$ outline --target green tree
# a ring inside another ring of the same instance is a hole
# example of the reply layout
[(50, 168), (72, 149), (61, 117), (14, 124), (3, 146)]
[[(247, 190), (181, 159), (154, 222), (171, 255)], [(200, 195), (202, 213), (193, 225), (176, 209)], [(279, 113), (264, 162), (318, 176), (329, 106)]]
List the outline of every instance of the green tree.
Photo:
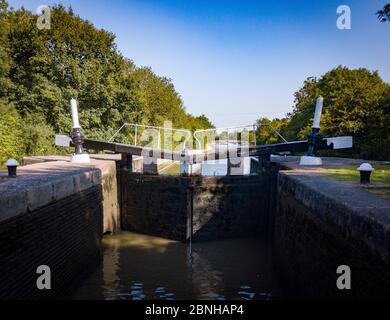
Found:
[(125, 60), (117, 51), (112, 34), (102, 30), (98, 30), (89, 22), (75, 16), (72, 10), (67, 10), (61, 6), (55, 6), (51, 12), (52, 21), (50, 30), (39, 30), (36, 26), (36, 16), (29, 12), (22, 9), (11, 13), (9, 19), (12, 26), (9, 36), (9, 45), (10, 55), (13, 59), (13, 66), (10, 71), (11, 80), (14, 84), (14, 89), (8, 92), (9, 98), (13, 99), (20, 114), (25, 115), (29, 113), (45, 115), (47, 123), (57, 131), (70, 131), (70, 123), (68, 107), (68, 101), (73, 97), (78, 99), (81, 112), (81, 121), (85, 131), (96, 137), (104, 137), (105, 128), (118, 125), (123, 120), (121, 116), (134, 106), (133, 100), (134, 96), (124, 93), (124, 89), (131, 93), (131, 82), (126, 73), (129, 69), (130, 62)]
[(53, 144), (55, 134), (53, 128), (45, 123), (45, 117), (36, 114), (32, 115), (31, 114), (23, 119), (23, 133), (24, 155), (31, 155), (54, 154), (57, 152)]
[(288, 124), (288, 118), (281, 118), (283, 119), (276, 118), (271, 120), (263, 117), (257, 120), (256, 123), (258, 125), (258, 129), (256, 131), (256, 140), (257, 144), (271, 144), (278, 143), (283, 141), (278, 135), (275, 130), (283, 136), (283, 132)]
[(206, 129), (213, 128), (215, 127), (211, 121), (205, 116), (207, 115), (202, 114), (199, 116), (195, 117), (196, 127), (196, 129)]
[(157, 77), (150, 68), (138, 68), (131, 74), (132, 78), (136, 84), (137, 92), (139, 100), (144, 110), (143, 114), (142, 123), (146, 124), (159, 126), (163, 125), (164, 121), (168, 120), (172, 121), (174, 126), (181, 125), (186, 114), (183, 107), (183, 103), (179, 95), (175, 90), (171, 80), (164, 77)]
[(14, 158), (20, 161), (24, 153), (23, 127), (22, 120), (16, 110), (12, 106), (6, 105), (0, 101), (0, 163), (0, 167), (4, 167), (5, 161), (10, 158)]
[(386, 4), (383, 8), (383, 9), (378, 11), (376, 14), (379, 20), (382, 22), (390, 21), (390, 4)]
[(112, 33), (95, 28), (92, 23), (77, 16), (72, 9), (66, 9), (61, 4), (51, 8), (51, 29), (40, 30), (36, 26), (37, 16), (23, 8), (19, 10), (9, 9), (5, 0), (0, 0), (0, 100), (2, 108), (11, 102), (24, 124), (24, 152), (31, 154), (53, 152), (52, 137), (54, 132), (68, 133), (72, 128), (68, 103), (71, 98), (75, 98), (79, 101), (80, 120), (84, 132), (89, 138), (109, 139), (124, 122), (160, 125), (166, 120), (172, 120), (175, 126), (194, 129), (197, 125), (206, 126), (211, 125), (204, 115), (198, 118), (186, 113), (182, 100), (169, 79), (157, 76), (150, 68), (137, 68), (132, 61), (122, 56), (115, 45), (115, 37)]
[(353, 70), (343, 67), (338, 67), (327, 73), (319, 79), (310, 78), (305, 81), (303, 86), (295, 95), (295, 104), (293, 112), (289, 116), (289, 122), (284, 131), (288, 139), (305, 138), (309, 132), (312, 124), (316, 98), (321, 95), (324, 97), (324, 103), (323, 116), (321, 120), (321, 132), (327, 136), (348, 135), (354, 136), (354, 149), (346, 153), (356, 157), (384, 159), (390, 157), (390, 153), (383, 145), (390, 134), (388, 123), (390, 115), (389, 110), (389, 85), (382, 80), (377, 72), (371, 72), (366, 69), (357, 69)]
[(8, 100), (4, 98), (7, 92), (10, 88), (11, 83), (8, 78), (10, 67), (11, 61), (8, 52), (7, 44), (7, 40), (9, 29), (9, 24), (7, 19), (8, 7), (8, 3), (4, 0), (0, 0), (0, 98), (4, 104)]
[(184, 119), (183, 117), (180, 123), (181, 128), (182, 127), (188, 129), (193, 132), (204, 129), (214, 128), (214, 126), (210, 120), (204, 115), (203, 114), (199, 116), (194, 116), (190, 114), (185, 114)]

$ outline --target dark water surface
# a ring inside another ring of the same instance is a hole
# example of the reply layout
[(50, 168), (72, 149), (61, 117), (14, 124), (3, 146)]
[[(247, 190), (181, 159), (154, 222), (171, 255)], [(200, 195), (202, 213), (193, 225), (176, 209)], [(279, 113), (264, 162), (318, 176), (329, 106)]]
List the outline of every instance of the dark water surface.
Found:
[(189, 251), (189, 246), (183, 243), (130, 232), (123, 232), (119, 235), (103, 237), (103, 262), (97, 271), (88, 279), (84, 282), (72, 298), (77, 299), (108, 299), (133, 300), (156, 299), (168, 300), (173, 299), (214, 299), (218, 300), (231, 299), (273, 299), (282, 297), (282, 292), (277, 278), (273, 270), (269, 252), (265, 242), (256, 238), (234, 239), (197, 243), (192, 244), (192, 256)]

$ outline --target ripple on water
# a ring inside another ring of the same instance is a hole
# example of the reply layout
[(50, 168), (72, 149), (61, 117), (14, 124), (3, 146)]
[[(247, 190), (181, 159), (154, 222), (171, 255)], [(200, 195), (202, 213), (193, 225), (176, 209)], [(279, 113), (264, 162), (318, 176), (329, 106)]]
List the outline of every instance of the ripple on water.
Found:
[(111, 300), (134, 300), (157, 299), (161, 300), (184, 299), (201, 299), (214, 300), (239, 299), (252, 300), (257, 299), (268, 300), (281, 295), (281, 291), (270, 267), (271, 263), (266, 245), (263, 241), (255, 238), (223, 240), (193, 244), (192, 261), (188, 261), (188, 249), (186, 244), (154, 237), (127, 232), (103, 238), (104, 249), (103, 262), (99, 270), (80, 286), (79, 291), (74, 295), (73, 299), (90, 299), (95, 297)]
[(248, 285), (242, 285), (241, 284), (240, 289), (249, 289), (252, 287)]

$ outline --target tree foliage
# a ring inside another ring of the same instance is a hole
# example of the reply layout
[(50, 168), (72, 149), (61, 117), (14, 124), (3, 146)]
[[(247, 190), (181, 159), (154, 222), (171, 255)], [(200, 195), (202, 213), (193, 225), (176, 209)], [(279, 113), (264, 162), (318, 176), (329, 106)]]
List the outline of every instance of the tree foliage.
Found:
[[(9, 9), (6, 0), (0, 0), (0, 162), (9, 157), (21, 157), (27, 154), (54, 153), (53, 138), (55, 132), (67, 133), (72, 129), (68, 103), (71, 98), (76, 98), (79, 103), (81, 125), (86, 135), (91, 138), (108, 139), (125, 122), (162, 126), (165, 120), (173, 121), (173, 126), (193, 130), (214, 127), (205, 115), (195, 116), (187, 113), (182, 100), (170, 79), (156, 75), (149, 67), (139, 68), (119, 52), (115, 43), (115, 37), (112, 33), (95, 28), (92, 23), (77, 16), (72, 9), (58, 5), (51, 8), (51, 29), (39, 30), (36, 25), (37, 16), (23, 8), (18, 10)], [(271, 131), (269, 124), (289, 140), (305, 139), (311, 127), (316, 98), (321, 95), (325, 98), (321, 131), (326, 135), (354, 135), (356, 148), (349, 155), (366, 158), (390, 159), (390, 88), (377, 73), (364, 69), (353, 70), (343, 67), (338, 67), (319, 78), (309, 77), (295, 94), (294, 110), (283, 119), (259, 119), (257, 124), (265, 124), (255, 133), (259, 143), (277, 143), (281, 139)], [(389, 21), (390, 4), (377, 13), (381, 21)]]
[(71, 121), (69, 113), (69, 100), (75, 97), (79, 102), (80, 120), (84, 133), (91, 138), (108, 139), (125, 122), (159, 125), (163, 125), (165, 120), (171, 120), (174, 125), (192, 129), (198, 127), (213, 126), (204, 116), (194, 117), (186, 112), (182, 100), (169, 79), (157, 76), (150, 68), (137, 68), (132, 61), (122, 56), (115, 45), (115, 37), (112, 33), (95, 28), (92, 23), (77, 16), (71, 8), (67, 9), (60, 5), (51, 8), (51, 28), (41, 30), (36, 27), (37, 16), (23, 8), (18, 10), (9, 9), (5, 0), (0, 0), (0, 99), (2, 107), (11, 103), (24, 125), (24, 140), (35, 141), (35, 143), (24, 147), (23, 154), (39, 154), (53, 152), (53, 132), (69, 132), (71, 128)]
[(0, 163), (4, 163), (7, 159), (12, 158), (19, 159), (23, 154), (24, 149), (23, 140), (23, 126), (20, 117), (16, 111), (12, 106), (6, 105), (0, 102)]
[(283, 141), (280, 137), (276, 132), (280, 133), (284, 132), (285, 129), (288, 124), (288, 118), (281, 118), (283, 119), (276, 118), (271, 120), (263, 117), (256, 121), (258, 128), (256, 131), (256, 142), (259, 144), (271, 144), (283, 142)]
[(390, 3), (384, 6), (382, 10), (380, 10), (376, 13), (379, 20), (382, 22), (390, 21)]
[(347, 153), (347, 155), (363, 158), (390, 159), (390, 86), (382, 80), (377, 72), (371, 72), (366, 69), (356, 69), (352, 70), (345, 67), (337, 67), (320, 78), (308, 78), (301, 89), (295, 93), (295, 105), (293, 111), (288, 116), (289, 122), (281, 132), (290, 140), (298, 138), (303, 140), (310, 131), (314, 114), (316, 97), (324, 96), (324, 107), (321, 122), (321, 132), (328, 136), (335, 136), (350, 135), (354, 136), (354, 149)]

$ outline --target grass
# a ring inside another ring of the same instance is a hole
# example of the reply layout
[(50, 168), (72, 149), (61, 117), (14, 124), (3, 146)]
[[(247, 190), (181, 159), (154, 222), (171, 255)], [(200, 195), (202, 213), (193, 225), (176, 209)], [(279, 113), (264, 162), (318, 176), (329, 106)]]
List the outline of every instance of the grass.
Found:
[(176, 162), (174, 163), (167, 163), (159, 164), (158, 169), (160, 174), (169, 175), (179, 175), (180, 173), (180, 164)]
[[(373, 193), (383, 197), (390, 198), (390, 188), (375, 188), (375, 184), (390, 184), (390, 166), (386, 165), (374, 165), (374, 170), (371, 175), (371, 182), (374, 186), (374, 188), (367, 188), (366, 190)], [(337, 168), (323, 168), (327, 171), (326, 176), (340, 181), (354, 183), (358, 184), (360, 180), (360, 174), (358, 170), (355, 169), (359, 166), (356, 165), (352, 166), (348, 166)]]
[(378, 195), (379, 195), (383, 197), (390, 198), (390, 189), (366, 189), (369, 191)]
[[(358, 183), (360, 180), (360, 173), (357, 169), (358, 165), (348, 166), (337, 168), (323, 168), (328, 172), (326, 175), (331, 178), (341, 181), (350, 182), (354, 182)], [(390, 166), (386, 165), (374, 165), (374, 170), (371, 175), (371, 181), (373, 184), (377, 183), (381, 183), (390, 184)]]

